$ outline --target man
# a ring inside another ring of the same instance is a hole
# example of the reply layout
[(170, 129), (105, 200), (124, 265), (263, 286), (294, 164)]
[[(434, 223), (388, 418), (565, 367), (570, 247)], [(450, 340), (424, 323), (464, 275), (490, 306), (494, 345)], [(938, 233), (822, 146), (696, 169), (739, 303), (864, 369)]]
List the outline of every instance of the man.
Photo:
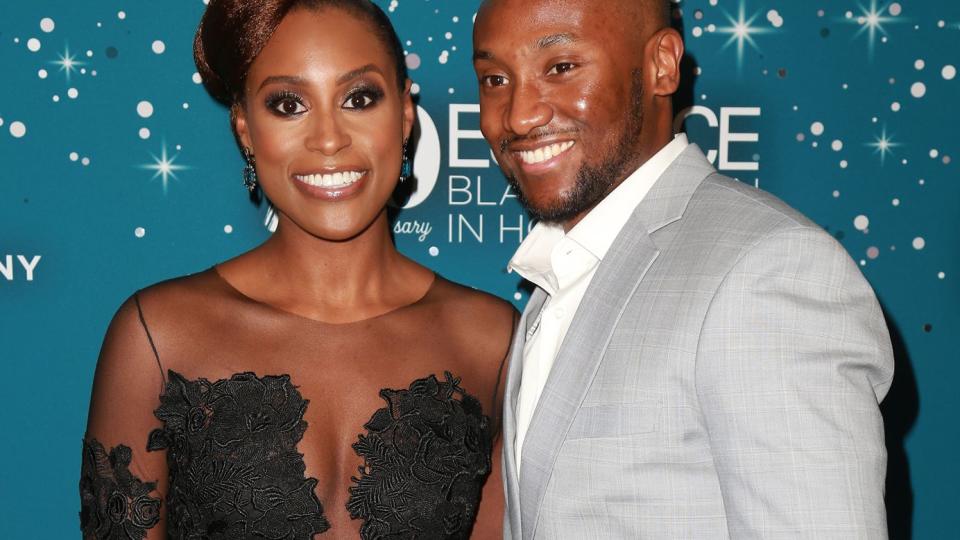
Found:
[(475, 67), (480, 82), (481, 129), (526, 207), (539, 221), (509, 266), (536, 285), (517, 332), (507, 381), (504, 426), (504, 472), (508, 507), (504, 533), (507, 538), (885, 538), (883, 492), (886, 458), (879, 404), (892, 382), (893, 361), (888, 333), (874, 294), (846, 253), (829, 235), (773, 196), (717, 174), (701, 152), (682, 135), (672, 138), (672, 96), (678, 87), (683, 41), (669, 26), (668, 0), (486, 0), (474, 25)]

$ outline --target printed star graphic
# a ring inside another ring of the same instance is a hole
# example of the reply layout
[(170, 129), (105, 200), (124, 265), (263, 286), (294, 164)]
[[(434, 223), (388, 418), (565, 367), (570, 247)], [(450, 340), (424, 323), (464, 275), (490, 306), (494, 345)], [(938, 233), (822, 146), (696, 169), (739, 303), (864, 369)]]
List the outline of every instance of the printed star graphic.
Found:
[(730, 37), (723, 47), (725, 49), (735, 42), (737, 45), (737, 62), (738, 70), (742, 70), (744, 47), (744, 42), (748, 43), (755, 49), (759, 51), (759, 48), (752, 36), (758, 34), (773, 33), (772, 29), (752, 25), (760, 14), (759, 11), (747, 19), (745, 15), (745, 6), (742, 0), (739, 7), (739, 14), (737, 19), (735, 19), (727, 13), (724, 13), (732, 26), (717, 27), (716, 32), (730, 34)]
[(846, 20), (861, 26), (854, 36), (855, 38), (866, 32), (867, 36), (868, 52), (872, 61), (874, 53), (877, 33), (888, 35), (883, 24), (892, 24), (900, 21), (895, 17), (884, 15), (889, 6), (885, 6), (881, 8), (877, 9), (877, 0), (871, 0), (869, 9), (861, 4), (858, 5), (862, 13), (856, 17), (852, 17)]
[(169, 182), (170, 179), (179, 180), (176, 175), (175, 172), (189, 169), (188, 166), (174, 164), (179, 154), (169, 158), (165, 142), (162, 146), (161, 155), (159, 158), (155, 155), (151, 153), (154, 163), (141, 165), (140, 169), (151, 170), (155, 172), (151, 180), (161, 178), (164, 194), (166, 195)]
[(63, 55), (58, 53), (58, 60), (49, 62), (60, 67), (60, 71), (65, 72), (67, 82), (71, 81), (69, 80), (72, 72), (76, 71), (78, 66), (82, 66), (86, 63), (76, 60), (76, 56), (70, 54), (69, 48), (66, 44), (65, 46)]
[(886, 132), (886, 128), (884, 127), (879, 137), (875, 137), (875, 141), (871, 143), (866, 143), (866, 146), (874, 148), (874, 153), (880, 153), (881, 166), (884, 165), (886, 155), (888, 154), (893, 155), (892, 149), (902, 145), (893, 141), (892, 135), (888, 136)]

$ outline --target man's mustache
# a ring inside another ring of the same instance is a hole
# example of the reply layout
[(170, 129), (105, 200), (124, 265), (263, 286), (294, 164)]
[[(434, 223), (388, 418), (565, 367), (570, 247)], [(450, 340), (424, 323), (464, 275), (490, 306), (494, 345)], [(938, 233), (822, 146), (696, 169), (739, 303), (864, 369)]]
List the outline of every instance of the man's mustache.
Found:
[(579, 131), (574, 128), (541, 128), (521, 136), (515, 136), (502, 139), (499, 144), (499, 153), (502, 154), (506, 153), (509, 146), (517, 142), (528, 142), (535, 143), (541, 140), (559, 135), (576, 133)]

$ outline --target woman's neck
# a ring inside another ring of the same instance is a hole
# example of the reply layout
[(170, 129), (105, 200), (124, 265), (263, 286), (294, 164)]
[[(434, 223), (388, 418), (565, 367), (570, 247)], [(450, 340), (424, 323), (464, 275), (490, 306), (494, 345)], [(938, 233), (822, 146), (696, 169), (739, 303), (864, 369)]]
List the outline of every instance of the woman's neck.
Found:
[(388, 220), (385, 210), (371, 225), (356, 237), (343, 241), (330, 241), (315, 237), (282, 216), (276, 233), (264, 244), (247, 255), (236, 260), (236, 272), (228, 271), (235, 286), (257, 299), (309, 317), (332, 322), (365, 319), (410, 303), (420, 297), (432, 279), (430, 273), (401, 255), (394, 246), (389, 231)]

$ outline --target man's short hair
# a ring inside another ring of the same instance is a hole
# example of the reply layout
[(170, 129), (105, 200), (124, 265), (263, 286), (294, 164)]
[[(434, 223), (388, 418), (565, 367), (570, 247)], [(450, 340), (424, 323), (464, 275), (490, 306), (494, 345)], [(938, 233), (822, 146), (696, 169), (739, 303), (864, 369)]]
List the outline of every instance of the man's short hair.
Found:
[(653, 20), (657, 21), (657, 30), (671, 26), (671, 17), (673, 6), (673, 0), (638, 0), (643, 10), (649, 12)]

